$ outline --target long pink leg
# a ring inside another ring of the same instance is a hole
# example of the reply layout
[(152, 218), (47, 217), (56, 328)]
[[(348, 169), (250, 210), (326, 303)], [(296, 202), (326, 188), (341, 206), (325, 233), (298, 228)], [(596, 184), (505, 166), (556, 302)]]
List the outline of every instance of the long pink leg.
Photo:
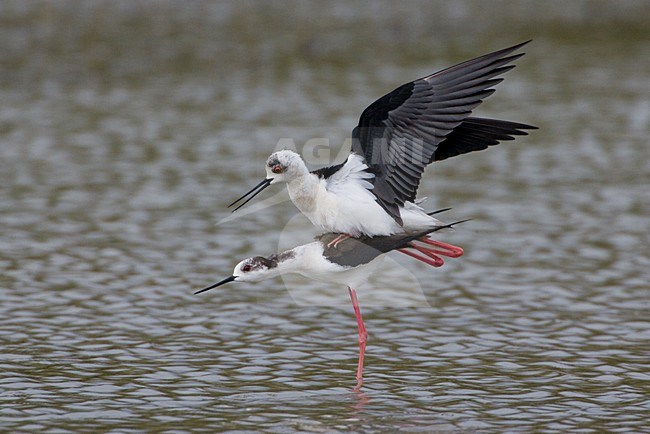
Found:
[(441, 255), (450, 257), (455, 258), (462, 256), (464, 252), (462, 248), (454, 245), (431, 239), (427, 237), (423, 237), (417, 240), (420, 242), (438, 247), (443, 250), (439, 250), (429, 249), (433, 252)]
[(362, 385), (363, 377), (362, 379), (366, 344), (368, 336), (364, 325), (357, 298), (354, 288), (348, 287), (349, 292), (355, 313), (358, 326), (359, 357), (356, 377), (357, 379), (357, 384), (354, 390), (359, 391)]
[(338, 244), (346, 239), (351, 237), (351, 235), (347, 234), (341, 234), (338, 236), (333, 240), (327, 244), (327, 248), (331, 248), (333, 246), (335, 249), (338, 245)]
[(418, 245), (412, 242), (408, 244), (412, 248), (422, 253), (431, 258), (435, 261), (439, 261), (440, 265), (444, 265), (444, 260), (438, 256), (439, 252), (438, 250), (429, 248), (427, 247)]
[(428, 256), (422, 256), (410, 251), (405, 248), (398, 249), (398, 251), (414, 258), (418, 260), (434, 267), (439, 267), (445, 264), (444, 263), (443, 259), (439, 257), (432, 253), (427, 253), (422, 250), (418, 249), (416, 250), (421, 251)]

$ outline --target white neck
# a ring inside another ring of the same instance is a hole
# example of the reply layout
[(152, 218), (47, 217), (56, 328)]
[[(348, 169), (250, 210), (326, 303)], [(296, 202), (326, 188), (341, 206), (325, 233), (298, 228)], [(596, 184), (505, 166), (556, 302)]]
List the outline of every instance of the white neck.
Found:
[(288, 250), (278, 254), (277, 260), (278, 260), (276, 268), (278, 274), (295, 273), (300, 265), (300, 246), (295, 248)]
[(306, 171), (307, 172), (290, 180), (287, 185), (288, 192), (291, 199), (301, 212), (306, 213), (313, 211), (316, 205), (316, 200), (320, 189), (325, 189), (324, 183), (321, 183), (319, 177)]

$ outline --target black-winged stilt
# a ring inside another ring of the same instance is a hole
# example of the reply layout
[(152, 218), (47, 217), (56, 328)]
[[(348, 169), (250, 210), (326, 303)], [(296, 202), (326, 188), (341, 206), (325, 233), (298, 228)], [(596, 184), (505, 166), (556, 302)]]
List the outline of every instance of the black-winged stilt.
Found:
[(237, 209), (244, 205), (271, 184), (286, 182), (290, 198), (297, 207), (315, 225), (327, 231), (342, 234), (333, 241), (334, 245), (347, 236), (383, 236), (399, 233), (405, 230), (418, 230), (444, 225), (440, 221), (427, 214), (416, 203), (416, 193), (425, 167), (432, 162), (497, 145), (499, 141), (514, 140), (514, 136), (527, 134), (524, 130), (537, 128), (526, 124), (492, 119), (469, 117), (473, 109), (494, 92), (493, 87), (504, 79), (496, 77), (515, 67), (510, 63), (524, 54), (511, 54), (529, 41), (472, 59), (401, 86), (373, 103), (363, 111), (358, 125), (352, 132), (352, 148), (346, 162), (310, 172), (298, 153), (287, 150), (275, 152), (268, 158), (266, 169), (267, 177), (250, 191), (228, 206), (233, 206), (250, 195)]
[[(258, 256), (245, 259), (236, 265), (232, 275), (210, 286), (195, 292), (195, 295), (234, 281), (257, 282), (289, 273), (296, 273), (315, 280), (331, 283), (346, 285), (353, 305), (358, 327), (359, 355), (356, 374), (357, 382), (355, 390), (359, 390), (362, 384), (364, 362), (367, 334), (359, 306), (355, 288), (366, 281), (379, 264), (384, 254), (394, 250), (402, 251), (419, 260), (435, 267), (442, 265), (442, 260), (438, 255), (457, 257), (463, 253), (456, 251), (455, 247), (427, 238), (430, 233), (464, 222), (465, 220), (420, 231), (409, 231), (389, 236), (349, 238), (340, 241), (336, 247), (331, 246), (333, 241), (340, 234), (328, 233), (316, 237), (316, 241), (267, 257)], [(420, 255), (411, 250), (424, 254)]]

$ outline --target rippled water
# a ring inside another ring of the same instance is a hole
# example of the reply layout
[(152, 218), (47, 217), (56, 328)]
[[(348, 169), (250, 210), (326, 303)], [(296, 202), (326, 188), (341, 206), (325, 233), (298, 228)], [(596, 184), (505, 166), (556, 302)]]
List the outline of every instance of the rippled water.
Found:
[[(259, 3), (21, 2), (0, 5), (0, 165), (0, 342), (0, 428), (6, 431), (216, 431), (315, 432), (430, 431), (650, 432), (650, 270), (650, 158), (650, 48), (646, 2), (575, 2), (561, 10), (531, 2), (501, 2), (498, 15), (475, 2), (431, 3), (331, 3), (325, 11), (318, 3), (300, 3), (289, 9)], [(450, 64), (533, 37), (527, 53), (479, 113), (536, 124), (540, 131), (490, 150), (445, 161), (430, 169), (420, 191), (432, 208), (454, 206), (445, 219), (473, 218), (443, 238), (465, 248), (466, 255), (435, 270), (395, 254), (370, 289), (358, 293), (369, 333), (364, 389), (352, 393), (357, 353), (355, 320), (344, 288), (300, 280), (229, 285), (196, 297), (191, 292), (226, 276), (239, 259), (310, 241), (313, 232), (287, 202), (228, 221), (225, 205), (263, 177), (263, 159), (276, 147), (295, 144), (314, 160), (334, 159), (362, 109), (374, 98), (403, 82)], [(330, 141), (330, 155), (319, 144)]]

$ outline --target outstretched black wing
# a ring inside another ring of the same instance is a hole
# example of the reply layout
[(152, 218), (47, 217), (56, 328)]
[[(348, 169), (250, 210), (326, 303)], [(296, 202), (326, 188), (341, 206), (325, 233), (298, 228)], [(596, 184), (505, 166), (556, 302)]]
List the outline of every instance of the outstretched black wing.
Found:
[(528, 133), (523, 130), (537, 129), (537, 127), (525, 124), (501, 120), (471, 117), (467, 117), (462, 123), (452, 130), (438, 146), (429, 162), (440, 161), (448, 158), (467, 153), (486, 149), (490, 146), (496, 145), (503, 141), (515, 140), (514, 136), (527, 135)]
[[(376, 101), (364, 110), (357, 126), (353, 131), (352, 151), (364, 157), (369, 168), (376, 176), (370, 181), (374, 184), (373, 192), (384, 209), (401, 223), (398, 207), (409, 201), (414, 201), (421, 177), (426, 165), (436, 160), (435, 153), (442, 141), (469, 117), (473, 109), (494, 92), (493, 87), (504, 79), (495, 77), (513, 68), (510, 63), (524, 54), (509, 55), (527, 43), (527, 42), (464, 62), (401, 86)], [(450, 146), (446, 156), (452, 156), (452, 149), (466, 149), (466, 153), (475, 150), (460, 145), (467, 143), (456, 138), (454, 146)], [(459, 137), (466, 137), (470, 130), (465, 130)]]

